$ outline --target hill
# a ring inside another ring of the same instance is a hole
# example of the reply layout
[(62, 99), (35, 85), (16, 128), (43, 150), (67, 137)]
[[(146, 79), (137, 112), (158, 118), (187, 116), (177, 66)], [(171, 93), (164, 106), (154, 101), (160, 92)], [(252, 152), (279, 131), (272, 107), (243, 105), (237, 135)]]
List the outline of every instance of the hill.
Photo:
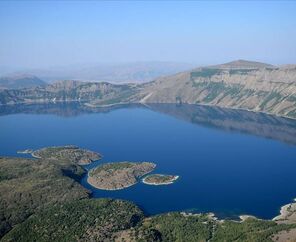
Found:
[(222, 64), (218, 65), (210, 66), (210, 68), (227, 69), (251, 69), (268, 68), (276, 68), (276, 67), (270, 64), (268, 64), (260, 62), (251, 61), (239, 59), (240, 60), (237, 60)]
[(47, 83), (37, 77), (32, 75), (27, 75), (23, 74), (21, 75), (13, 75), (4, 77), (0, 77), (0, 89), (12, 89), (27, 88), (39, 86), (45, 86), (46, 84)]
[(255, 62), (243, 61), (236, 61), (216, 66), (204, 67), (162, 78), (146, 85), (141, 91), (139, 97), (143, 97), (141, 102), (150, 103), (179, 103), (200, 104), (248, 110), (269, 113), (281, 116), (296, 118), (296, 69), (294, 66), (282, 67), (275, 67), (265, 64)]

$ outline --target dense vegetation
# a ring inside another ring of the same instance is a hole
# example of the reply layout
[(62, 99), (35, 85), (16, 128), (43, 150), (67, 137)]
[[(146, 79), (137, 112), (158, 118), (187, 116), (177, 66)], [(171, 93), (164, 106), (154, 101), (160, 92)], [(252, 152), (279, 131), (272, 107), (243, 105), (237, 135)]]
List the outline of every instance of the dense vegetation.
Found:
[(48, 205), (84, 198), (88, 197), (88, 192), (78, 183), (69, 177), (63, 175), (66, 173), (70, 174), (74, 177), (78, 177), (83, 173), (82, 169), (74, 164), (66, 163), (62, 165), (56, 162), (42, 159), (38, 160), (34, 159), (10, 158), (0, 158), (0, 237), (8, 231), (15, 225), (25, 220), (36, 211)]
[(128, 229), (142, 220), (143, 214), (141, 210), (131, 203), (119, 200), (101, 199), (85, 199), (83, 200), (66, 203), (62, 205), (50, 206), (47, 209), (32, 216), (22, 224), (16, 227), (2, 239), (5, 241), (16, 241), (29, 242), (36, 241), (40, 242), (53, 241), (111, 241), (115, 239), (117, 232)]
[(162, 215), (156, 216), (145, 220), (141, 227), (137, 228), (136, 237), (140, 242), (142, 237), (138, 236), (144, 233), (141, 231), (151, 231), (153, 232), (158, 231), (159, 237), (159, 241), (195, 241), (206, 241), (211, 237), (211, 233), (213, 225), (213, 221), (209, 219), (207, 215), (188, 216), (178, 213), (170, 213)]
[(288, 230), (296, 227), (295, 223), (291, 225), (283, 224), (278, 224), (272, 221), (267, 221), (250, 218), (245, 221), (241, 223), (230, 221), (226, 221), (218, 225), (213, 237), (212, 241), (218, 242), (223, 241), (228, 242), (226, 241), (257, 242), (265, 242), (272, 241), (271, 236), (276, 233), (283, 230)]
[(256, 242), (268, 242), (272, 241), (271, 236), (279, 231), (286, 230), (296, 227), (296, 225), (289, 225), (283, 224), (279, 225), (271, 221), (259, 220), (250, 218), (243, 222), (227, 221), (222, 222), (214, 219), (207, 214), (193, 215), (178, 213), (169, 213), (145, 219), (141, 225), (130, 231), (130, 233), (136, 241), (149, 241), (149, 239), (154, 238), (155, 239), (150, 241), (162, 241), (167, 242), (176, 241), (181, 242), (194, 241), (203, 241), (226, 242), (233, 241)]

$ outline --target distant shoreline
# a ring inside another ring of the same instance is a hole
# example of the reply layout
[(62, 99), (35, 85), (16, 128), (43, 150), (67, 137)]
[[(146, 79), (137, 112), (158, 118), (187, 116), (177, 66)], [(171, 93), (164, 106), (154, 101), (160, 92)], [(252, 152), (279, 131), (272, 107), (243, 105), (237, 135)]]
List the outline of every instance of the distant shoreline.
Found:
[[(71, 103), (80, 103), (89, 108), (104, 108), (123, 105), (129, 105), (127, 104), (134, 105), (141, 105), (148, 106), (148, 108), (150, 104), (172, 104), (179, 105), (178, 103), (174, 102), (157, 102), (159, 103), (151, 102), (129, 102), (119, 103), (95, 105), (88, 102), (92, 100), (59, 100), (53, 101), (49, 100), (51, 101), (42, 101), (28, 102), (8, 103), (2, 104), (4, 103), (0, 103), (0, 106), (8, 106), (8, 107), (20, 105), (39, 105), (50, 104)], [(201, 106), (216, 107), (225, 109), (234, 110), (245, 111), (253, 113), (263, 114), (276, 117), (283, 118), (295, 121), (296, 117), (287, 116), (265, 111), (257, 111), (245, 108), (229, 107), (220, 105), (216, 105), (203, 103), (182, 103), (181, 106), (182, 104), (189, 105), (194, 105)]]

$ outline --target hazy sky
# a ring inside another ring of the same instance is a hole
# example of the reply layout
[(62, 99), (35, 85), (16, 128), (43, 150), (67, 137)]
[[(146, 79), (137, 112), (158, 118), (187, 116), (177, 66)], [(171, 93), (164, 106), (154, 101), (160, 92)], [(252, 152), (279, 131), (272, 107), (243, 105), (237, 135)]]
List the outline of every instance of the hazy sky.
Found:
[(77, 63), (112, 62), (151, 61), (167, 61), (190, 62), (201, 64), (218, 63), (238, 59), (248, 59), (269, 62), (275, 64), (296, 63), (296, 1), (268, 1), (258, 2), (254, 1), (226, 2), (202, 1), (174, 2), (164, 1), (160, 2), (136, 1), (127, 2), (111, 1), (98, 2), (92, 1), (67, 1), (63, 2), (51, 1), (0, 1), (0, 66), (24, 67), (29, 68), (66, 65)]

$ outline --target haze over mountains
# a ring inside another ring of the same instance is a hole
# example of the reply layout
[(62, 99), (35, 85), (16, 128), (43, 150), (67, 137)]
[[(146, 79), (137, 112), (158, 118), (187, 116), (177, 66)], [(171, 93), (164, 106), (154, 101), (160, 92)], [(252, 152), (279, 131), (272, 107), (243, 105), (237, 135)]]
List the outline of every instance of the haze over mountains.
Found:
[(16, 75), (12, 75), (0, 77), (0, 89), (9, 89), (28, 88), (30, 87), (43, 86), (47, 83), (37, 77), (32, 75), (24, 74), (14, 74)]
[(268, 64), (242, 60), (238, 60), (220, 65), (196, 68), (189, 71), (182, 72), (169, 76), (161, 77), (151, 82), (142, 84), (130, 84), (116, 85), (105, 82), (98, 83), (70, 81), (63, 81), (47, 86), (22, 90), (5, 90), (0, 93), (0, 104), (34, 103), (76, 101), (84, 101), (90, 106), (95, 106), (110, 105), (122, 103), (181, 103), (209, 105), (269, 113), (285, 117), (296, 118), (296, 66), (292, 65), (282, 67), (278, 67)]
[[(174, 74), (181, 71), (187, 70), (194, 67), (194, 65), (187, 63), (169, 62), (151, 61), (149, 62), (138, 62), (116, 63), (83, 64), (72, 65), (68, 66), (54, 67), (35, 69), (19, 69), (19, 71), (9, 72), (2, 72), (6, 76), (19, 74), (32, 75), (37, 76), (41, 79), (49, 83), (61, 80), (97, 81), (104, 81), (114, 83), (142, 83), (154, 80), (157, 77)], [(1, 68), (0, 73), (1, 75)]]

